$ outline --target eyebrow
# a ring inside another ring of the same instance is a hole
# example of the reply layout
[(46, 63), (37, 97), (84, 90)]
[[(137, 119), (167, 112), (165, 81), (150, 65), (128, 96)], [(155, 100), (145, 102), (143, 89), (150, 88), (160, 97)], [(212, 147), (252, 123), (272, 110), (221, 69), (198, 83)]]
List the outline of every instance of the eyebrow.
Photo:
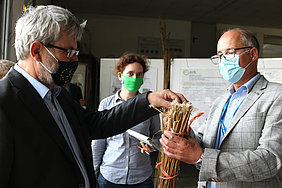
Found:
[[(128, 73), (131, 73), (136, 71), (128, 71)], [(139, 73), (143, 73), (143, 71), (139, 71), (141, 72), (136, 72)]]
[(216, 53), (222, 53), (232, 49), (236, 49), (234, 48), (227, 48), (227, 49), (222, 52), (223, 51), (219, 51)]

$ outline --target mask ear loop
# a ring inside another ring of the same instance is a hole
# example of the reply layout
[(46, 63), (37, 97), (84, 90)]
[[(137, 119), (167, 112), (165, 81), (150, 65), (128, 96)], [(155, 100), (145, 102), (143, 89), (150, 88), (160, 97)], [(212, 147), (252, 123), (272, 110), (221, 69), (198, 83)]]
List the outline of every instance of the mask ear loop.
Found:
[(41, 62), (39, 62), (45, 70), (49, 72), (51, 74), (53, 73)]
[(252, 62), (252, 61), (249, 63), (248, 64), (244, 69), (248, 68), (248, 67)]
[(58, 62), (58, 60), (52, 52), (50, 52), (50, 50), (48, 48), (44, 46), (48, 53)]
[[(52, 54), (48, 48), (43, 45), (44, 47), (51, 56), (58, 62), (57, 58)], [(39, 62), (43, 67), (43, 68), (51, 74), (53, 73), (41, 62)]]

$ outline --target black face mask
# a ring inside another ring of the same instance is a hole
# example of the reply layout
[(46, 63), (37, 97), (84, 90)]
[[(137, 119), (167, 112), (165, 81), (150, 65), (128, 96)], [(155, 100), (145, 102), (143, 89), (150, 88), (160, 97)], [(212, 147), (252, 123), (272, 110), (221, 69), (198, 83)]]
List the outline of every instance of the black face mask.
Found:
[(76, 70), (78, 66), (78, 61), (73, 61), (67, 62), (59, 60), (46, 48), (46, 49), (53, 58), (57, 61), (58, 65), (57, 69), (55, 72), (51, 72), (45, 65), (40, 62), (41, 65), (50, 73), (55, 84), (59, 86), (64, 86), (69, 84), (70, 83), (74, 73)]
[(76, 70), (78, 66), (78, 61), (67, 62), (58, 60), (58, 67), (56, 71), (51, 73), (52, 78), (56, 85), (60, 86), (64, 86), (69, 84), (70, 83), (74, 73)]

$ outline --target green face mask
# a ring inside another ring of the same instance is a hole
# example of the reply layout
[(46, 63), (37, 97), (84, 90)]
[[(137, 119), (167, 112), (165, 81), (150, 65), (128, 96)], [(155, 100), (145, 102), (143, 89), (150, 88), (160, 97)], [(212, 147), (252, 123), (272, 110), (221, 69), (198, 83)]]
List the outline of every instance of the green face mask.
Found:
[(141, 78), (133, 78), (126, 76), (121, 73), (122, 77), (122, 81), (121, 82), (124, 88), (125, 88), (130, 91), (136, 91), (140, 88), (143, 83), (143, 77)]

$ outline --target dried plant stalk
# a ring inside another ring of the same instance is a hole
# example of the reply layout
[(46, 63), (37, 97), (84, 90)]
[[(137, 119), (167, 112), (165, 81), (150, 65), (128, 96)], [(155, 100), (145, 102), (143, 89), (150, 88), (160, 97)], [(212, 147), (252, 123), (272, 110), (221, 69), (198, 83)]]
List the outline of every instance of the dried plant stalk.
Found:
[[(184, 137), (185, 134), (187, 134), (186, 128), (192, 109), (192, 104), (189, 102), (184, 103), (180, 104), (175, 102), (173, 102), (170, 109), (167, 114), (168, 121), (164, 124), (163, 125), (163, 129), (170, 131), (179, 136)], [(167, 157), (162, 150), (160, 162), (160, 166), (161, 170), (158, 170), (160, 179), (159, 180), (159, 188), (175, 188), (176, 181), (180, 171), (180, 161)]]
[(166, 22), (160, 22), (160, 31), (162, 46), (162, 51), (164, 63), (164, 89), (168, 89), (169, 88), (170, 78), (170, 72), (171, 62), (170, 53), (169, 49), (168, 42), (170, 36), (170, 32), (167, 33), (166, 28)]

